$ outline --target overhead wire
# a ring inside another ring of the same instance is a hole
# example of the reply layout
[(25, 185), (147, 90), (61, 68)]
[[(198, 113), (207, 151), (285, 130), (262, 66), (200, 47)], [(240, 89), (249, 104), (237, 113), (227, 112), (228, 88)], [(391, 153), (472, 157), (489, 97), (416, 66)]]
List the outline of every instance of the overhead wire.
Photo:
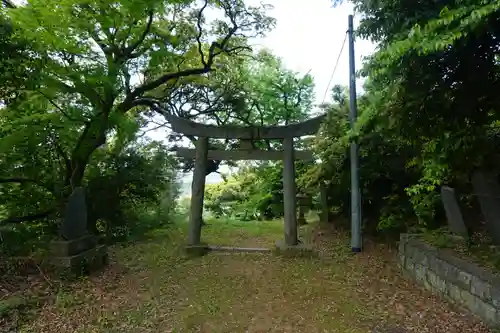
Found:
[(321, 104), (323, 104), (324, 103), (330, 87), (330, 85), (332, 81), (338, 66), (341, 56), (343, 52), (344, 47), (347, 40), (348, 33), (346, 32), (340, 51), (337, 58), (336, 63), (333, 70), (331, 75), (327, 86), (325, 90), (324, 96)]

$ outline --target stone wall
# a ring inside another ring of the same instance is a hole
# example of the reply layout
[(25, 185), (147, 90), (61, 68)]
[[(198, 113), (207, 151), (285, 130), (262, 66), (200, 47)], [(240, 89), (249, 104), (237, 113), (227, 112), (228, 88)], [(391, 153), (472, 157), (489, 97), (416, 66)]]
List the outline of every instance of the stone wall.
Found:
[(500, 277), (477, 265), (458, 258), (448, 251), (433, 247), (423, 242), (414, 236), (402, 233), (399, 248), (399, 263), (405, 272), (426, 288), (467, 309), (482, 319), (488, 325), (496, 328), (500, 326)]

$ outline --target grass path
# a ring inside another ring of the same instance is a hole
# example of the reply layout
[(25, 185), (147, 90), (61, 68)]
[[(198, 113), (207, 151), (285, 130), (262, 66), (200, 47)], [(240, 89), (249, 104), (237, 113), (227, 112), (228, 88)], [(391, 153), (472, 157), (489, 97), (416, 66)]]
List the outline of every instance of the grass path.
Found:
[[(105, 272), (77, 282), (67, 291), (61, 291), (52, 303), (44, 305), (33, 320), (23, 326), (20, 332), (110, 332), (208, 332), (212, 333), (303, 332), (327, 332), (358, 333), (372, 332), (375, 327), (402, 328), (407, 332), (490, 332), (475, 319), (455, 309), (401, 277), (395, 263), (393, 250), (385, 246), (368, 244), (365, 252), (358, 255), (349, 254), (346, 235), (336, 234), (332, 231), (306, 227), (301, 230), (304, 238), (313, 243), (323, 255), (319, 258), (286, 258), (268, 254), (212, 254), (199, 258), (188, 258), (182, 254), (181, 245), (185, 238), (184, 226), (155, 232), (148, 241), (112, 249), (112, 264)], [(281, 222), (254, 223), (229, 223), (210, 221), (203, 231), (205, 241), (222, 245), (261, 246), (271, 245), (282, 236)]]

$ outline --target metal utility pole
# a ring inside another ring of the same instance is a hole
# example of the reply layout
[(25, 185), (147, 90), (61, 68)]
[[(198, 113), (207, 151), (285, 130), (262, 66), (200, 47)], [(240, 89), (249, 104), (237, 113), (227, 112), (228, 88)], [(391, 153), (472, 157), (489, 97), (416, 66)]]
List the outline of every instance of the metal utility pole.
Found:
[[(351, 191), (351, 246), (352, 252), (361, 252), (362, 248), (361, 225), (362, 218), (361, 213), (361, 195), (359, 181), (359, 153), (357, 143), (351, 141), (350, 152)], [(349, 73), (350, 79), (349, 83), (350, 97), (350, 124), (352, 130), (356, 122), (357, 116), (356, 84), (355, 69), (354, 43), (353, 32), (353, 15), (348, 15), (349, 63)]]

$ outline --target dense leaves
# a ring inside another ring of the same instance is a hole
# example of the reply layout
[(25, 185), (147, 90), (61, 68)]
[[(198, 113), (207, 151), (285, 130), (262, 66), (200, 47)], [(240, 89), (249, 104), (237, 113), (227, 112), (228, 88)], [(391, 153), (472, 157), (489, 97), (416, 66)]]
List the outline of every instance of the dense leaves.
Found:
[[(232, 58), (221, 61), (219, 68), (206, 76), (206, 80), (193, 83), (172, 90), (170, 95), (165, 97), (161, 105), (161, 112), (172, 114), (200, 122), (222, 125), (256, 126), (265, 125), (282, 125), (299, 122), (308, 118), (313, 104), (314, 88), (312, 77), (308, 74), (301, 75), (286, 68), (280, 59), (273, 55), (267, 49), (241, 58)], [(210, 140), (212, 148), (223, 149), (231, 149), (240, 148), (241, 142), (237, 140)], [(280, 147), (282, 143), (271, 140), (252, 142), (256, 148), (267, 149)], [(172, 142), (181, 142), (187, 139), (193, 143), (196, 138), (192, 137), (186, 137), (179, 133), (169, 137)], [(211, 161), (206, 174), (216, 171), (224, 161)], [(188, 172), (193, 166), (193, 160), (186, 160), (184, 164), (184, 170)]]
[[(242, 1), (118, 1), (102, 1), (98, 2), (38, 0), (22, 7), (7, 11), (16, 33), (29, 43), (36, 58), (43, 59), (44, 65), (38, 76), (39, 82), (30, 97), (38, 99), (38, 95), (44, 96), (46, 104), (50, 102), (53, 116), (75, 122), (76, 140), (67, 147), (68, 170), (66, 184), (72, 187), (79, 186), (82, 182), (89, 159), (95, 150), (105, 143), (110, 130), (119, 126), (117, 120), (141, 105), (150, 106), (158, 101), (155, 95), (191, 81), (196, 77), (211, 72), (214, 67), (214, 63), (220, 55), (233, 55), (247, 49), (245, 36), (263, 33), (273, 22), (265, 16), (260, 8), (247, 8)], [(206, 12), (210, 9), (220, 13), (222, 17), (206, 24)], [(19, 113), (19, 107), (12, 106), (7, 112)], [(23, 103), (23, 107), (37, 102), (31, 99)], [(205, 41), (209, 36), (214, 41), (209, 44)]]
[[(150, 125), (169, 126), (160, 118), (168, 114), (207, 123), (249, 125), (247, 126), (296, 123), (309, 117), (312, 105), (314, 84), (311, 75), (301, 75), (285, 68), (281, 60), (267, 50), (253, 52), (248, 45), (248, 37), (263, 35), (275, 22), (264, 14), (268, 6), (248, 7), (241, 1), (101, 1), (96, 3), (83, 0), (40, 0), (15, 8), (5, 9), (2, 13), (6, 28), (2, 33), (5, 55), (5, 78), (2, 83), (4, 107), (0, 109), (0, 194), (2, 198), (0, 221), (28, 236), (26, 228), (40, 226), (35, 233), (55, 235), (67, 197), (76, 186), (85, 186), (87, 193), (89, 231), (96, 233), (104, 233), (110, 238), (122, 237), (155, 219), (157, 225), (169, 220), (178, 192), (176, 176), (180, 166), (169, 151), (172, 145), (197, 139), (172, 133), (165, 145), (145, 139)], [(256, 167), (264, 177), (252, 196), (251, 207), (267, 188), (274, 193), (275, 212), (261, 212), (268, 217), (282, 215), (280, 167), (273, 165)], [(237, 148), (242, 144), (237, 140), (211, 140), (210, 146), (220, 148)], [(260, 149), (280, 148), (281, 142), (253, 142)], [(218, 170), (221, 161), (211, 161), (207, 174)], [(193, 161), (180, 160), (182, 168), (189, 171)], [(21, 81), (8, 80), (12, 76)]]
[[(89, 225), (92, 232), (102, 231), (104, 225), (108, 236), (119, 236), (118, 228), (130, 229), (140, 216), (145, 214), (159, 221), (166, 221), (177, 196), (177, 165), (167, 148), (157, 143), (142, 140), (140, 132), (154, 112), (166, 110), (164, 101), (168, 99), (177, 106), (182, 104), (182, 93), (171, 100), (174, 93), (193, 87), (208, 86), (211, 96), (217, 96), (217, 92), (212, 73), (220, 62), (236, 63), (242, 53), (252, 54), (246, 42), (248, 37), (261, 35), (273, 25), (273, 20), (265, 15), (266, 6), (248, 7), (241, 1), (101, 1), (69, 0), (65, 1), (37, 0), (23, 6), (2, 8), (0, 37), (2, 74), (0, 120), (0, 223), (7, 224), (52, 226), (50, 233), (55, 234), (66, 199), (75, 186), (86, 186), (89, 205)], [(223, 110), (227, 110), (228, 101), (224, 101)]]
[(86, 186), (87, 192), (88, 222), (89, 230), (95, 233), (105, 231), (109, 238), (123, 237), (139, 228), (146, 229), (153, 226), (146, 223), (153, 223), (156, 228), (170, 221), (178, 195), (177, 168), (174, 159), (162, 144), (155, 142), (129, 147), (118, 153), (102, 151), (97, 153), (103, 156), (95, 156), (99, 163), (91, 165)]
[[(354, 5), (362, 17), (357, 32), (358, 36), (369, 38), (379, 44), (379, 49), (365, 63), (362, 72), (367, 78), (364, 95), (359, 101), (360, 115), (356, 130), (339, 132), (339, 124), (326, 124), (324, 130), (334, 137), (335, 144), (327, 150), (321, 148), (323, 137), (317, 139), (323, 162), (320, 168), (316, 166), (313, 179), (331, 181), (342, 187), (341, 194), (348, 190), (346, 180), (347, 150), (350, 139), (355, 139), (360, 143), (362, 188), (364, 197), (363, 208), (368, 228), (376, 221), (379, 228), (387, 229), (417, 223), (417, 227), (432, 227), (440, 218), (442, 208), (438, 193), (440, 185), (447, 184), (457, 188), (462, 195), (471, 194), (470, 173), (477, 168), (498, 170), (498, 149), (499, 71), (499, 51), (500, 18), (498, 2), (476, 0), (466, 1), (385, 1), (355, 0)], [(471, 196), (463, 196), (465, 206), (472, 205)], [(473, 220), (476, 227), (480, 218), (476, 216)], [(345, 207), (348, 200), (338, 200)]]
[[(216, 184), (208, 185), (206, 189), (206, 207), (207, 211), (218, 217), (230, 217), (245, 221), (254, 220), (268, 220), (284, 216), (283, 192), (282, 171), (282, 162), (278, 163), (264, 162), (256, 166), (249, 165), (245, 167), (241, 167), (238, 172), (230, 177), (226, 181)], [(311, 165), (300, 161), (297, 165), (297, 174), (302, 175)]]

